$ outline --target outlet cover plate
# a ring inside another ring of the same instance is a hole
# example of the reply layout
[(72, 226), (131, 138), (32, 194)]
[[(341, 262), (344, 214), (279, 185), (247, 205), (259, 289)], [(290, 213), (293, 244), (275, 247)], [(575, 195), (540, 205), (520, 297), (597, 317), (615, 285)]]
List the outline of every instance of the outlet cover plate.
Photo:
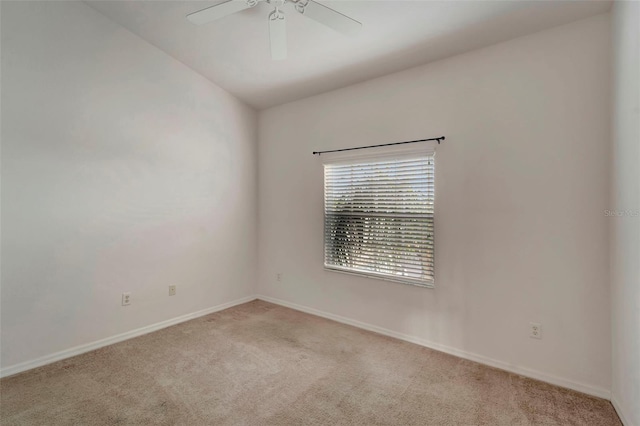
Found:
[(538, 339), (542, 339), (542, 334), (541, 325), (538, 323), (532, 323), (534, 322), (530, 323), (530, 335), (528, 335), (532, 338)]

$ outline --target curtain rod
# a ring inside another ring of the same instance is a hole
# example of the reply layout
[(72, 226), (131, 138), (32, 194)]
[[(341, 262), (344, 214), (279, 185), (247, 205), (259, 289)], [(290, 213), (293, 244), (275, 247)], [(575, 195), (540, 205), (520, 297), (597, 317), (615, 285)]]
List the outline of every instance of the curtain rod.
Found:
[(439, 145), (444, 139), (445, 141), (445, 136), (441, 136), (441, 137), (425, 139), (408, 141), (375, 145), (348, 148), (332, 150), (320, 151), (314, 151), (312, 155), (320, 155), (324, 153), (328, 153), (346, 151), (364, 149), (371, 148), (388, 146), (406, 144), (421, 142), (432, 141), (437, 141)]

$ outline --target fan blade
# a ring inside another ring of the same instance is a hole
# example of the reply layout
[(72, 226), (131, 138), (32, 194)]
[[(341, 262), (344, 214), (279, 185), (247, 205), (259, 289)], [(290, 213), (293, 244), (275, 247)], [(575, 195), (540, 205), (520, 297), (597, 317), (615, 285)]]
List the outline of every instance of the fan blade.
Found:
[(246, 0), (229, 0), (187, 15), (187, 19), (191, 22), (197, 25), (202, 25), (219, 19), (232, 14), (249, 8), (255, 6), (257, 2), (254, 2)]
[(357, 33), (363, 25), (361, 23), (337, 11), (312, 0), (298, 0), (295, 4), (296, 10), (303, 15), (346, 35), (353, 35)]
[(281, 60), (286, 59), (287, 55), (286, 23), (285, 16), (283, 12), (277, 9), (269, 15), (270, 44), (271, 46), (271, 56), (273, 60)]

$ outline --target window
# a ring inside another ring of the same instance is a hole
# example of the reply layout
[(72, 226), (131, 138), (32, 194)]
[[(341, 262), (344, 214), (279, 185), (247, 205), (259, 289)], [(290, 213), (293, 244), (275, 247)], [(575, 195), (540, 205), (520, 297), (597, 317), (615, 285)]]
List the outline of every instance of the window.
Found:
[(403, 157), (324, 164), (325, 219), (324, 244), (325, 268), (429, 287), (434, 285), (434, 154), (421, 154)]

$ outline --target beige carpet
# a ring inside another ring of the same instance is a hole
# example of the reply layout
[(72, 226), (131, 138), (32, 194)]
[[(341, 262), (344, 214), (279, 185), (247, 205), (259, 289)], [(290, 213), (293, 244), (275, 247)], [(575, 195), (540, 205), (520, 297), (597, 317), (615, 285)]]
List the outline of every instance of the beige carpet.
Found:
[(460, 425), (621, 425), (611, 405), (607, 401), (528, 379), (411, 344), (264, 302), (255, 301), (15, 376), (1, 380), (1, 425)]

